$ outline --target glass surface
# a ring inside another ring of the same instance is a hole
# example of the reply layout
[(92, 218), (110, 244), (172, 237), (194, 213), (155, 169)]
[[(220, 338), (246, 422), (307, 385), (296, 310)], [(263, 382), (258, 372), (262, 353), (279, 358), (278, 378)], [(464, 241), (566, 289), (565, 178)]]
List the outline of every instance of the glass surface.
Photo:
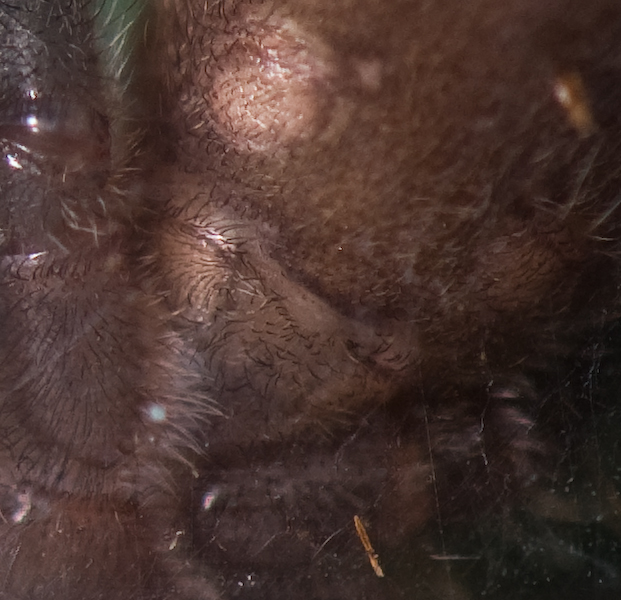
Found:
[(621, 7), (616, 0), (517, 0), (509, 4), (490, 0), (156, 0), (25, 0), (0, 7), (0, 600), (395, 600), (399, 599), (606, 600), (621, 597), (621, 352), (620, 304), (621, 92)]

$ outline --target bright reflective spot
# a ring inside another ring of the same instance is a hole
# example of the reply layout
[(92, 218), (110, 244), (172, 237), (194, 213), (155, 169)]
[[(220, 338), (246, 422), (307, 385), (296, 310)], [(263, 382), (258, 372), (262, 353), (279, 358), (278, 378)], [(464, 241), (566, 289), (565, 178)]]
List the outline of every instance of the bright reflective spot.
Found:
[(30, 128), (31, 131), (35, 133), (39, 132), (39, 123), (38, 118), (34, 115), (28, 115), (26, 118), (26, 124), (28, 128)]
[(6, 155), (5, 159), (8, 165), (13, 169), (19, 170), (23, 169), (22, 165), (20, 164), (15, 155), (9, 155), (11, 154), (7, 155)]
[(204, 496), (203, 495), (202, 506), (203, 510), (207, 511), (212, 507), (218, 496), (217, 491), (213, 490), (209, 490), (211, 491), (206, 492)]
[(174, 537), (169, 545), (169, 550), (173, 550), (176, 548), (178, 541), (182, 535), (184, 535), (185, 532), (183, 530), (179, 530), (175, 532)]
[(163, 422), (166, 418), (166, 409), (162, 405), (156, 404), (152, 404), (147, 410), (150, 419), (155, 422)]
[(237, 584), (240, 588), (248, 587), (253, 588), (256, 584), (256, 574), (254, 573), (250, 573), (246, 575), (246, 579), (244, 581), (243, 579), (238, 581)]
[(31, 502), (30, 495), (27, 493), (18, 494), (17, 498), (19, 506), (12, 516), (12, 521), (15, 523), (21, 523), (26, 517), (29, 513), (32, 507)]

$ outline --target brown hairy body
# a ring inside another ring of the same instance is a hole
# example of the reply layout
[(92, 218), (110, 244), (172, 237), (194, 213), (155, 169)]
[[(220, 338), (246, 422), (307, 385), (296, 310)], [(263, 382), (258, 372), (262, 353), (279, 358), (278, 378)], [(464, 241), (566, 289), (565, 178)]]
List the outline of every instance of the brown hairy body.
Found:
[[(562, 523), (576, 522), (567, 499), (555, 497), (557, 482), (574, 475), (568, 456), (586, 465), (589, 435), (582, 430), (586, 416), (595, 424), (612, 405), (582, 392), (605, 356), (616, 351), (613, 333), (618, 309), (621, 59), (621, 8), (611, 1), (580, 2), (404, 1), (226, 1), (162, 0), (146, 5), (125, 38), (112, 35), (128, 17), (107, 3), (33, 1), (0, 8), (0, 53), (6, 66), (0, 109), (0, 366), (0, 598), (27, 600), (278, 598), (470, 598), (478, 587), (452, 572), (447, 527), (524, 509), (540, 520), (554, 513)], [(607, 530), (618, 531), (614, 485), (601, 465), (605, 450), (599, 446), (600, 518)], [(605, 559), (602, 567), (611, 590), (620, 575)]]

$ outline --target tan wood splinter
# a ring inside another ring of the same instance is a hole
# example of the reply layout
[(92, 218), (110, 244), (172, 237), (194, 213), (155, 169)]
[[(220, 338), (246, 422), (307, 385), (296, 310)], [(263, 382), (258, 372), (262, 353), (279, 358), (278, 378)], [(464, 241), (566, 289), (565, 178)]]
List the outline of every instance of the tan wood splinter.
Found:
[(354, 514), (354, 524), (360, 540), (368, 556), (371, 565), (375, 573), (379, 577), (384, 577), (384, 573), (378, 561), (378, 556), (375, 552), (371, 544), (365, 528), (362, 522), (358, 516)]

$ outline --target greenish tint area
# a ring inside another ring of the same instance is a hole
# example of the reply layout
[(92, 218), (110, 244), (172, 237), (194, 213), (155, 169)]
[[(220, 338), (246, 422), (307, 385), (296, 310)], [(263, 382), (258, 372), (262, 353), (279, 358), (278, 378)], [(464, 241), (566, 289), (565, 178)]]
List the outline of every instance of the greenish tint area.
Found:
[(140, 64), (144, 59), (142, 42), (146, 25), (146, 13), (154, 0), (90, 0), (88, 7), (93, 22), (94, 44), (98, 54), (98, 74), (104, 80), (106, 112), (109, 122), (111, 138), (111, 155), (115, 163), (122, 164), (131, 159), (134, 145), (140, 137), (137, 127), (144, 107), (142, 101), (144, 94), (139, 90), (144, 84), (141, 74)]
[(112, 42), (115, 36), (129, 23), (135, 23), (137, 18), (144, 9), (147, 0), (95, 0), (96, 11), (99, 16), (100, 26), (102, 25), (101, 20), (105, 20), (109, 21), (109, 25), (103, 29), (104, 38)]
[(105, 58), (105, 62), (110, 75), (121, 81), (127, 81), (131, 76), (131, 66), (133, 50), (141, 28), (142, 21), (141, 17), (149, 0), (94, 0), (93, 9), (94, 7), (95, 27), (99, 46)]

